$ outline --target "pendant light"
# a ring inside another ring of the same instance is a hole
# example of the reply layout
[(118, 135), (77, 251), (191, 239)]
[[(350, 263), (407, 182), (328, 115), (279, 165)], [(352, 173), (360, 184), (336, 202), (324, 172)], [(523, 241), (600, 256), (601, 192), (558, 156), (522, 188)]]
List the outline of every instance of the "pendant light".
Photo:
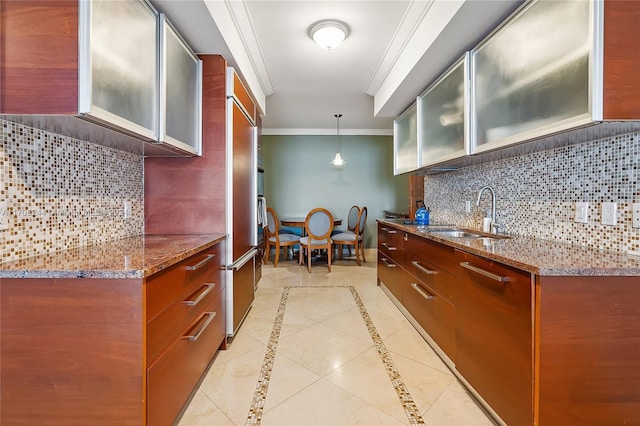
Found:
[(333, 160), (329, 161), (335, 166), (341, 166), (346, 163), (346, 161), (342, 159), (340, 152), (341, 150), (341, 144), (340, 127), (339, 123), (340, 119), (342, 116), (342, 114), (334, 114), (334, 118), (335, 116), (337, 120), (337, 151), (335, 156)]

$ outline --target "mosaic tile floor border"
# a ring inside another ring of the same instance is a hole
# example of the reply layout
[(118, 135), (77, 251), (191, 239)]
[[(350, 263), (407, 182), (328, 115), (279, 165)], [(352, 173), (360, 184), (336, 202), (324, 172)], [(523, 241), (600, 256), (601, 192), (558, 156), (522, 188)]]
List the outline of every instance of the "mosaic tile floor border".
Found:
[(354, 286), (315, 286), (311, 287), (301, 286), (285, 286), (283, 290), (276, 316), (270, 336), (265, 355), (249, 412), (246, 425), (260, 425), (272, 370), (274, 362), (290, 289), (295, 288), (315, 289), (326, 288), (344, 288), (350, 291), (356, 305), (385, 368), (411, 425), (421, 425), (425, 423), (417, 407), (382, 340), (357, 291)]

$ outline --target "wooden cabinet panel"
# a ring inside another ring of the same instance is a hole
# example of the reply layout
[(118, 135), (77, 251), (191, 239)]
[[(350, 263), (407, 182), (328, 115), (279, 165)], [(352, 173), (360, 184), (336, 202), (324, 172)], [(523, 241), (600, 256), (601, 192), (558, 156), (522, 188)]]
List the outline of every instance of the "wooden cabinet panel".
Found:
[(403, 288), (403, 304), (409, 312), (435, 342), (447, 355), (455, 364), (455, 350), (456, 346), (455, 339), (455, 309), (453, 305), (428, 286), (417, 280), (412, 280)]
[(254, 287), (255, 283), (255, 255), (254, 258), (246, 263), (241, 268), (232, 271), (233, 277), (233, 329), (235, 334), (235, 332), (248, 312), (255, 297)]
[(162, 425), (172, 425), (175, 418), (190, 395), (226, 335), (225, 325), (224, 292), (222, 292), (204, 309), (202, 314), (150, 367), (148, 371), (147, 387), (148, 403), (148, 424), (153, 426)]
[(177, 301), (169, 308), (148, 323), (147, 328), (147, 343), (146, 347), (147, 355), (147, 364), (152, 363), (160, 354), (195, 318), (201, 314), (203, 308), (209, 304), (212, 300), (224, 290), (224, 283), (221, 279), (212, 282), (203, 284), (185, 298)]
[(377, 278), (379, 282), (383, 283), (386, 288), (402, 303), (403, 297), (403, 290), (404, 286), (408, 285), (409, 279), (408, 274), (396, 263), (382, 253), (378, 252)]
[(457, 250), (456, 257), (465, 267), (458, 268), (459, 286), (456, 290), (456, 368), (471, 385), (508, 425), (525, 425), (533, 423), (533, 303), (531, 274)]
[(147, 280), (145, 288), (147, 300), (147, 321), (153, 319), (182, 296), (186, 296), (205, 283), (210, 282), (222, 282), (220, 269), (223, 256), (222, 245), (218, 244), (152, 276)]

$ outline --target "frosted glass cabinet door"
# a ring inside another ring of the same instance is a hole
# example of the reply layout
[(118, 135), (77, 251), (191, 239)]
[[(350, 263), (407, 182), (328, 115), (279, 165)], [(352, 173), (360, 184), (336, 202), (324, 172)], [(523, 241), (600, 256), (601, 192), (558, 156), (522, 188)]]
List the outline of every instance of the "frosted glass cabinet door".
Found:
[(159, 139), (193, 154), (201, 155), (201, 88), (202, 84), (201, 61), (191, 50), (169, 23), (164, 14), (161, 14), (161, 58), (162, 70), (161, 77), (162, 103), (161, 108), (162, 114), (160, 122), (162, 131)]
[(157, 137), (158, 104), (157, 89), (158, 80), (157, 51), (157, 13), (141, 1), (81, 0), (81, 5), (89, 13), (90, 51), (90, 88), (81, 86), (81, 112), (86, 112), (93, 116), (145, 136), (152, 140)]
[(396, 175), (417, 170), (419, 165), (418, 156), (418, 145), (417, 132), (418, 128), (417, 121), (417, 107), (415, 103), (394, 121), (394, 175)]
[(475, 145), (473, 152), (483, 151), (568, 129), (591, 121), (591, 93), (590, 89), (592, 53), (590, 31), (590, 19), (594, 2), (581, 0), (567, 1), (537, 1), (529, 5), (473, 52), (473, 86), (474, 96), (472, 112), (475, 137)]
[(466, 70), (467, 65), (466, 56), (459, 61), (423, 93), (418, 98), (418, 145), (422, 151), (421, 160), (421, 167), (432, 165), (444, 161), (465, 156), (467, 144), (468, 98), (468, 82)]

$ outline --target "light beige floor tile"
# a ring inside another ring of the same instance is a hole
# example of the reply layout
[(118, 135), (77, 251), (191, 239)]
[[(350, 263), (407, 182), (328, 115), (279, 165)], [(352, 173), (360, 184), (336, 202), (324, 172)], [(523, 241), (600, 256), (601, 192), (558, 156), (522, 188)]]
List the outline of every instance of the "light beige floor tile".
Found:
[(219, 407), (222, 412), (236, 424), (245, 424), (263, 361), (265, 350), (257, 349), (223, 363), (214, 363), (207, 374), (200, 387), (201, 391)]
[(497, 424), (491, 418), (487, 416), (483, 410), (466, 390), (458, 380), (452, 382), (434, 404), (429, 408), (423, 412), (423, 418), (428, 425), (447, 425), (470, 426), (488, 426)]
[(235, 336), (232, 341), (229, 342), (226, 350), (222, 350), (217, 353), (213, 365), (221, 364), (235, 358), (237, 358), (249, 352), (255, 351), (256, 349), (264, 351), (265, 347), (264, 343), (245, 333), (241, 329)]
[(395, 365), (415, 403), (418, 409), (422, 412), (430, 407), (440, 396), (456, 378), (451, 372), (444, 372), (430, 367), (398, 354), (392, 353), (391, 355)]
[(297, 426), (312, 425), (320, 425), (324, 426), (337, 425), (397, 425), (402, 423), (363, 401), (352, 394), (325, 380), (321, 379), (294, 396), (263, 414), (262, 426), (277, 425), (293, 425)]
[[(257, 340), (267, 344), (271, 335), (273, 324), (276, 318), (276, 313), (272, 313), (271, 310), (256, 311), (251, 317), (248, 317), (242, 327), (241, 331), (253, 337)], [(285, 314), (282, 326), (280, 332), (280, 337), (286, 336), (293, 333), (309, 327), (317, 323), (316, 322), (287, 310)]]
[[(337, 287), (333, 289), (317, 289), (318, 294), (300, 298), (295, 298), (294, 294), (291, 295), (292, 299), (287, 304), (287, 312), (291, 312), (307, 318), (316, 322), (320, 322), (353, 309), (355, 305), (350, 292), (347, 288), (341, 288)], [(291, 293), (295, 293), (297, 289), (292, 289)], [(334, 290), (332, 291), (322, 291), (324, 290)]]
[(319, 375), (323, 375), (339, 367), (346, 362), (373, 346), (372, 342), (367, 342), (321, 324), (317, 324), (311, 327), (281, 338), (278, 348), (278, 352), (283, 354)]
[(397, 393), (377, 351), (373, 348), (346, 363), (325, 377), (329, 381), (351, 393), (401, 422), (406, 423), (408, 420)]
[(275, 357), (266, 399), (264, 406), (265, 411), (269, 410), (302, 390), (320, 379), (320, 376), (290, 359), (283, 354), (279, 354)]
[(446, 373), (452, 374), (447, 366), (420, 334), (407, 321), (407, 325), (390, 335), (385, 337), (384, 341), (387, 348), (390, 352), (400, 354), (405, 357), (413, 360)]
[(234, 424), (209, 398), (200, 391), (197, 391), (190, 403), (189, 406), (178, 423), (179, 426), (233, 426)]
[(371, 339), (370, 334), (365, 324), (359, 311), (355, 307), (351, 310), (334, 316), (320, 323), (334, 329), (358, 338), (365, 341), (370, 341)]

